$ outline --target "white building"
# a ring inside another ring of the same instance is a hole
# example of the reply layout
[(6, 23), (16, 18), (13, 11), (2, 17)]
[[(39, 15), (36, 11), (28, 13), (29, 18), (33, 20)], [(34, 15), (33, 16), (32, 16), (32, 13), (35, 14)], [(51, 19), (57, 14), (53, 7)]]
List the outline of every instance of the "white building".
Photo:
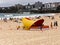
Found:
[(45, 3), (43, 8), (49, 10), (56, 10), (56, 9), (60, 4), (60, 2), (56, 2), (52, 3)]

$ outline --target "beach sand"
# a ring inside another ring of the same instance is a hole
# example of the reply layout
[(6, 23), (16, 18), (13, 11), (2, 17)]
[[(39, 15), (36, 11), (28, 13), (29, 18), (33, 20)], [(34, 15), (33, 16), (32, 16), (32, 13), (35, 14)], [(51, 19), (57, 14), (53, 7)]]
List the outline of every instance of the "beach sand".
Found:
[[(1, 20), (0, 21), (0, 45), (60, 45), (59, 41), (60, 43), (60, 20), (59, 16), (60, 14), (57, 14), (55, 15), (53, 21), (50, 17), (50, 20), (49, 17), (40, 17), (44, 19), (44, 25), (47, 25), (51, 28), (47, 29), (44, 29), (42, 33), (42, 31), (36, 31), (38, 30), (32, 31), (34, 30), (31, 31), (23, 30), (22, 27), (18, 30), (17, 31), (17, 27), (22, 25), (22, 23), (18, 23), (13, 21), (7, 20), (9, 21), (5, 22)], [(53, 24), (55, 20), (56, 21), (58, 22), (58, 26), (56, 30), (56, 26), (55, 28), (54, 25), (52, 29), (50, 26), (51, 21)]]

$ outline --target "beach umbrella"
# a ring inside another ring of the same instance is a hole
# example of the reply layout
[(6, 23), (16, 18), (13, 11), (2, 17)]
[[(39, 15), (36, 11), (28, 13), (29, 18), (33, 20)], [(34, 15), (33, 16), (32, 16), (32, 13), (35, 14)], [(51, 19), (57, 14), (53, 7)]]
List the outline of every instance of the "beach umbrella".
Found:
[(24, 25), (25, 29), (29, 30), (31, 26), (36, 25), (34, 26), (39, 26), (43, 24), (44, 20), (43, 19), (37, 20), (35, 21), (28, 18), (22, 18), (22, 21)]

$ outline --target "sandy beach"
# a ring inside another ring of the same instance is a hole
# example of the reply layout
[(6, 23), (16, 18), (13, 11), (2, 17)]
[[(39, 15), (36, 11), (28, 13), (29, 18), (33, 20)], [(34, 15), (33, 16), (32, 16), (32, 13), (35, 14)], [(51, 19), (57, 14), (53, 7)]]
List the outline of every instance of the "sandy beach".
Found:
[[(35, 31), (31, 30), (33, 31), (28, 31), (23, 29), (21, 25), (23, 25), (20, 20), (20, 23), (19, 23), (9, 20), (6, 22), (5, 22), (2, 20), (0, 20), (0, 45), (60, 45), (59, 41), (60, 43), (60, 14), (57, 14), (53, 17), (55, 18), (53, 20), (51, 16), (50, 18), (46, 16), (44, 16), (39, 19), (43, 18), (44, 20), (44, 25), (48, 25), (49, 27), (49, 29), (43, 29), (43, 33), (42, 31), (37, 31), (35, 28)], [(56, 27), (52, 26), (54, 27), (52, 28), (50, 27), (51, 21), (53, 26), (54, 24), (54, 21), (57, 21), (58, 23), (57, 30)], [(17, 30), (18, 25), (19, 26), (21, 26), (19, 30)]]

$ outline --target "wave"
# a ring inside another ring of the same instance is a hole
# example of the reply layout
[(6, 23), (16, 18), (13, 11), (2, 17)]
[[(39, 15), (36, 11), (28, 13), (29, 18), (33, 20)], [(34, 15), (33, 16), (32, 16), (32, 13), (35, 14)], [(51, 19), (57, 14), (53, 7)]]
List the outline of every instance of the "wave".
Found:
[(20, 18), (29, 17), (33, 17), (44, 16), (54, 16), (56, 14), (52, 13), (50, 14), (0, 14), (0, 19), (3, 18), (1, 19), (5, 18), (9, 19), (10, 18)]

